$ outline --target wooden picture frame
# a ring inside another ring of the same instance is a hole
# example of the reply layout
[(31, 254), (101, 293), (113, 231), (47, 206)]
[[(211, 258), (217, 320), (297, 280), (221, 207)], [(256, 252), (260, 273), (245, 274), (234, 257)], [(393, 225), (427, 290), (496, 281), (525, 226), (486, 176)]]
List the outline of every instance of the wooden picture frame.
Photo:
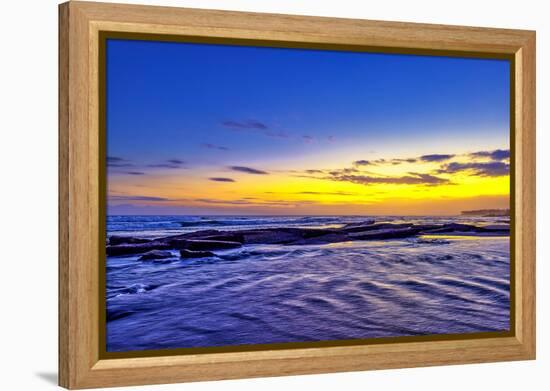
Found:
[[(69, 389), (303, 374), (533, 359), (535, 355), (535, 32), (530, 31), (282, 15), (70, 1), (59, 6), (59, 320), (59, 384)], [(106, 31), (114, 33), (152, 34), (159, 36), (190, 37), (197, 40), (221, 39), (238, 42), (248, 41), (279, 46), (345, 48), (350, 50), (429, 54), (453, 53), (469, 57), (508, 56), (514, 65), (512, 77), (512, 131), (516, 142), (513, 158), (515, 203), (511, 208), (515, 226), (511, 239), (514, 261), (512, 265), (511, 312), (515, 327), (509, 334), (495, 338), (462, 338), (388, 342), (339, 346), (315, 347), (143, 357), (105, 358), (100, 354), (100, 323), (103, 317), (99, 307), (101, 269), (98, 260), (104, 249), (100, 174), (104, 167), (101, 161), (104, 138), (101, 131), (100, 78), (100, 35)]]

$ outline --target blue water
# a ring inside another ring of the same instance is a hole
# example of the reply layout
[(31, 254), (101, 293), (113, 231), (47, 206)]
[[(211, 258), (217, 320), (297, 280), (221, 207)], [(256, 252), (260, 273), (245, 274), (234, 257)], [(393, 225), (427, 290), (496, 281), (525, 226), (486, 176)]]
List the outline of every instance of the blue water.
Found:
[[(137, 261), (139, 256), (107, 257), (107, 351), (118, 351), (334, 340), (362, 338), (503, 331), (509, 329), (509, 273), (510, 245), (508, 237), (436, 236), (404, 239), (300, 246), (278, 245), (248, 245), (237, 249), (217, 251), (219, 258), (180, 259), (175, 250), (171, 259), (160, 261)], [(303, 227), (335, 227), (344, 223), (363, 221), (366, 217), (253, 217), (109, 216), (107, 225), (108, 235), (125, 235), (150, 238), (210, 228), (225, 230), (284, 226)], [(481, 225), (501, 223), (506, 218), (456, 217), (389, 217), (375, 217), (376, 221), (409, 222), (457, 222)]]

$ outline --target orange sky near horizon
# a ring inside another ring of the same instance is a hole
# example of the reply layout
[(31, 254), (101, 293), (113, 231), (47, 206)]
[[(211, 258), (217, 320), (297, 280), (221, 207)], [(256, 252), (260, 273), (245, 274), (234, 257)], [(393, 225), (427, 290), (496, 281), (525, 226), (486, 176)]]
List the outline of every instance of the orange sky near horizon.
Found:
[(292, 215), (456, 215), (465, 210), (509, 208), (509, 194), (510, 186), (508, 150), (497, 150), (446, 154), (379, 158), (372, 160), (351, 160), (329, 161), (298, 158), (295, 166), (287, 159), (284, 166), (275, 162), (250, 166), (215, 166), (206, 164), (202, 166), (162, 168), (146, 175), (121, 175), (108, 182), (110, 214), (177, 214)]

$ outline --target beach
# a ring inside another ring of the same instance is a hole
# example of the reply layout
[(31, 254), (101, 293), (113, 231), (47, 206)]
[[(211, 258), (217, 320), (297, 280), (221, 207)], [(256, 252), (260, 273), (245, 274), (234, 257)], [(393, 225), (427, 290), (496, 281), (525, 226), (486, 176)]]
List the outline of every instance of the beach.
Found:
[(109, 216), (107, 222), (106, 300), (107, 318), (107, 351), (122, 351), (359, 339), (388, 337), (503, 331), (509, 329), (509, 296), (510, 246), (507, 217), (458, 216), (153, 216)]

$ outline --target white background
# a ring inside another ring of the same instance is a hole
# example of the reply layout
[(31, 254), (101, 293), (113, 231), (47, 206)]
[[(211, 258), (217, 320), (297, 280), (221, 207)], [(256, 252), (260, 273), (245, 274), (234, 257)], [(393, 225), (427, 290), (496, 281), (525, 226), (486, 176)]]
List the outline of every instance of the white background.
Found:
[[(0, 214), (1, 243), (0, 276), (1, 302), (0, 359), (1, 363), (0, 390), (40, 390), (56, 388), (57, 355), (57, 0), (26, 0), (1, 2), (0, 113), (0, 165), (1, 169)], [(538, 286), (537, 291), (538, 359), (534, 361), (364, 372), (186, 384), (150, 387), (146, 386), (139, 389), (204, 391), (222, 388), (227, 391), (298, 389), (401, 390), (533, 390), (548, 389), (550, 366), (548, 332), (550, 284), (548, 273), (549, 236), (548, 213), (549, 182), (546, 170), (550, 169), (549, 138), (545, 128), (548, 122), (548, 42), (550, 13), (545, 12), (545, 1), (469, 1), (386, 0), (377, 2), (342, 0), (220, 0), (140, 1), (136, 3), (264, 12), (480, 26), (529, 29), (537, 30), (537, 88), (538, 242)]]

